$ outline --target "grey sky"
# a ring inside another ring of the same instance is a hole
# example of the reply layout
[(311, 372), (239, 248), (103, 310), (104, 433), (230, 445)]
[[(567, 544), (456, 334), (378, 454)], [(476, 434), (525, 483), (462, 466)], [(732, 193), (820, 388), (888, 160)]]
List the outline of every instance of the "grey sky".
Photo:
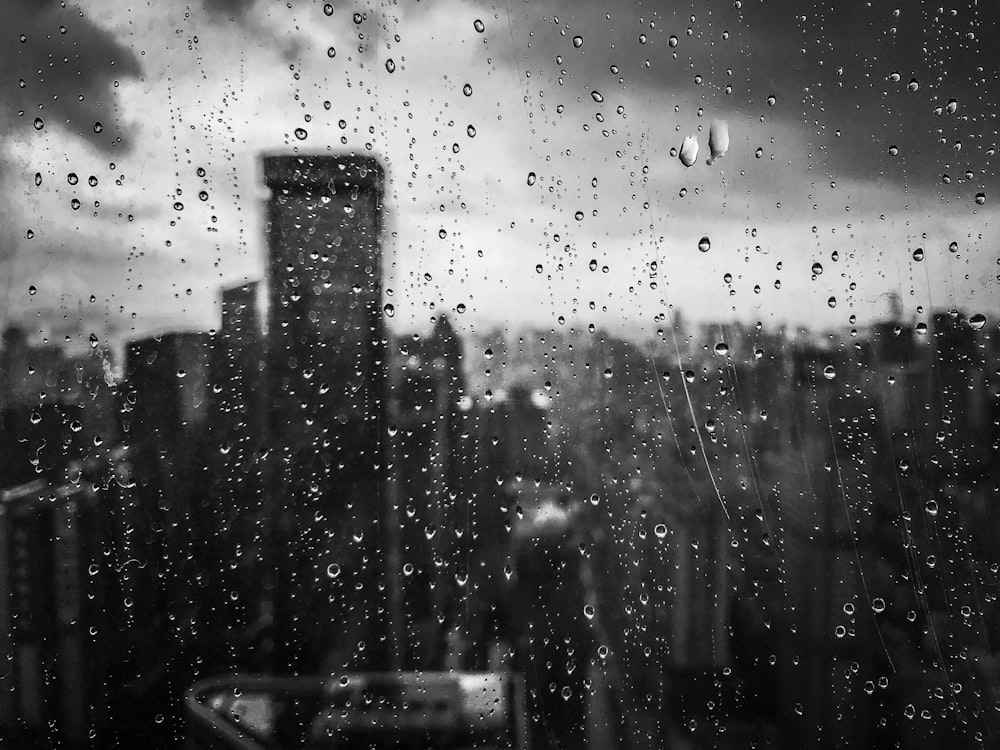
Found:
[[(262, 192), (257, 157), (261, 151), (372, 150), (389, 168), (387, 274), (399, 328), (425, 328), (434, 312), (465, 305), (458, 326), (589, 324), (635, 332), (673, 303), (690, 319), (787, 321), (822, 326), (846, 325), (852, 313), (862, 322), (885, 311), (885, 293), (897, 293), (909, 310), (954, 305), (992, 314), (997, 305), (996, 199), (997, 13), (973, 6), (939, 15), (931, 4), (857, 6), (769, 2), (675, 4), (666, 16), (659, 3), (609, 6), (598, 2), (479, 4), (455, 0), (394, 6), (316, 2), (216, 2), (186, 5), (85, 1), (77, 8), (16, 0), (2, 56), (5, 92), (2, 177), (9, 196), (0, 248), (0, 316), (53, 332), (123, 338), (175, 327), (209, 328), (217, 324), (217, 288), (263, 274)], [(713, 166), (706, 166), (708, 126), (715, 117), (729, 121), (731, 151)], [(669, 151), (696, 133), (703, 149), (697, 165), (686, 170)], [(697, 241), (707, 234), (713, 247), (701, 254)]]

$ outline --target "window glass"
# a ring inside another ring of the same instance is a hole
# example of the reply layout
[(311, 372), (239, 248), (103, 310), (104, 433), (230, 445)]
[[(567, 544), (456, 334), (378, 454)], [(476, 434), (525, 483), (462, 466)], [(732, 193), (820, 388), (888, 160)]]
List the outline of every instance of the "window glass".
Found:
[(0, 292), (0, 741), (13, 747), (166, 747), (857, 748), (992, 747), (997, 741), (1000, 560), (996, 557), (1000, 376), (996, 200), (997, 12), (980, 4), (788, 2), (346, 2), (241, 0), (9, 2), (2, 78)]

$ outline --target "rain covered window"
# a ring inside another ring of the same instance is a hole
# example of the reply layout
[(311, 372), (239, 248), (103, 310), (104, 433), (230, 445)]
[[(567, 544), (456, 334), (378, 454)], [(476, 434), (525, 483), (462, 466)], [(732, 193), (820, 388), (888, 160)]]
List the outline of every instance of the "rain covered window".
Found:
[(996, 216), (997, 11), (988, 4), (778, 2), (481, 2), (8, 0), (1, 55), (0, 180), (6, 197), (0, 234), (0, 745), (15, 748), (195, 747), (210, 750), (362, 748), (991, 748), (1000, 744), (1000, 515), (1000, 306)]

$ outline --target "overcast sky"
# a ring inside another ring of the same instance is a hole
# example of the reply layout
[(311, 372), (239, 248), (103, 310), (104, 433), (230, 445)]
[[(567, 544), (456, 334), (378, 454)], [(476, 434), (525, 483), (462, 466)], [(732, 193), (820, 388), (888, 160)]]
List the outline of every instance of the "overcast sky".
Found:
[[(386, 286), (392, 293), (397, 329), (425, 328), (436, 311), (447, 311), (465, 329), (595, 323), (617, 332), (655, 329), (654, 317), (673, 304), (689, 319), (846, 326), (852, 313), (863, 323), (886, 312), (888, 295), (899, 295), (908, 312), (955, 306), (996, 317), (998, 261), (997, 203), (998, 13), (994, 6), (938, 10), (937, 4), (742, 2), (651, 3), (547, 2), (493, 4), (457, 1), (388, 3), (226, 0), (159, 3), (89, 0), (76, 5), (10, 0), (0, 58), (3, 109), (0, 175), (5, 191), (0, 256), (0, 319), (61, 335), (121, 339), (176, 328), (208, 329), (218, 325), (218, 288), (263, 276), (264, 243), (260, 152), (373, 152), (387, 166)], [(731, 142), (726, 156), (708, 166), (708, 129), (714, 119), (727, 121)], [(672, 153), (687, 135), (697, 135), (702, 153), (688, 169)]]

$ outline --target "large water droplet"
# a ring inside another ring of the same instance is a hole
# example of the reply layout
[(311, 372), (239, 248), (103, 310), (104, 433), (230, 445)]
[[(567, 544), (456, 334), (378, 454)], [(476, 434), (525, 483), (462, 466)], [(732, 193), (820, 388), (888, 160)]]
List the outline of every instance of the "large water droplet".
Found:
[(811, 272), (816, 276), (823, 274), (823, 266), (818, 262), (814, 262), (811, 268)]
[(463, 94), (468, 97), (471, 96), (473, 90), (471, 84), (467, 83), (463, 85)]
[(584, 42), (584, 38), (579, 35), (573, 37), (572, 41), (574, 48), (578, 48), (582, 47)]
[(836, 377), (836, 373), (835, 368), (831, 365), (826, 365), (823, 370), (823, 374), (824, 378), (828, 380), (832, 380)]
[(698, 243), (698, 250), (704, 253), (709, 251), (711, 247), (711, 243), (708, 236), (703, 236)]
[(677, 35), (671, 35), (668, 39), (668, 46), (672, 48), (676, 48), (679, 42)]
[(985, 315), (981, 313), (976, 313), (971, 316), (968, 321), (971, 328), (975, 330), (980, 330), (987, 324), (987, 319)]
[(294, 136), (299, 140), (304, 140), (308, 137), (308, 133), (305, 129), (301, 128), (296, 128), (294, 132)]
[(36, 117), (33, 123), (34, 128), (38, 131), (42, 130), (44, 127), (44, 122), (42, 118)]
[(485, 26), (482, 20), (476, 19), (474, 22), (474, 29), (479, 33), (483, 33), (485, 29)]
[(93, 128), (94, 132), (98, 134), (102, 132), (104, 128), (103, 127), (102, 123), (98, 121), (99, 122), (95, 122)]
[(394, 313), (394, 307), (391, 303), (387, 303), (383, 308), (384, 312), (387, 317), (393, 317)]
[(537, 177), (535, 172), (529, 172), (527, 176), (527, 186), (531, 186), (535, 184)]
[(901, 76), (899, 72), (894, 71), (889, 74), (889, 81), (893, 83), (897, 83), (901, 80)]
[(390, 58), (386, 60), (385, 65), (386, 70), (390, 73), (394, 72), (396, 68), (394, 60)]
[(985, 204), (986, 200), (986, 195), (981, 192), (976, 194), (975, 198), (975, 202), (977, 205), (981, 205)]
[(914, 261), (919, 262), (923, 260), (924, 256), (924, 252), (922, 248), (917, 248), (912, 252), (912, 257)]
[(696, 136), (686, 136), (683, 141), (678, 154), (680, 162), (686, 167), (691, 167), (696, 161), (699, 148)]
[(603, 95), (595, 90), (591, 92), (591, 96), (594, 101), (600, 103), (604, 101)]
[(954, 114), (957, 110), (958, 103), (956, 99), (950, 99), (947, 103), (946, 107), (946, 111), (950, 114)]

